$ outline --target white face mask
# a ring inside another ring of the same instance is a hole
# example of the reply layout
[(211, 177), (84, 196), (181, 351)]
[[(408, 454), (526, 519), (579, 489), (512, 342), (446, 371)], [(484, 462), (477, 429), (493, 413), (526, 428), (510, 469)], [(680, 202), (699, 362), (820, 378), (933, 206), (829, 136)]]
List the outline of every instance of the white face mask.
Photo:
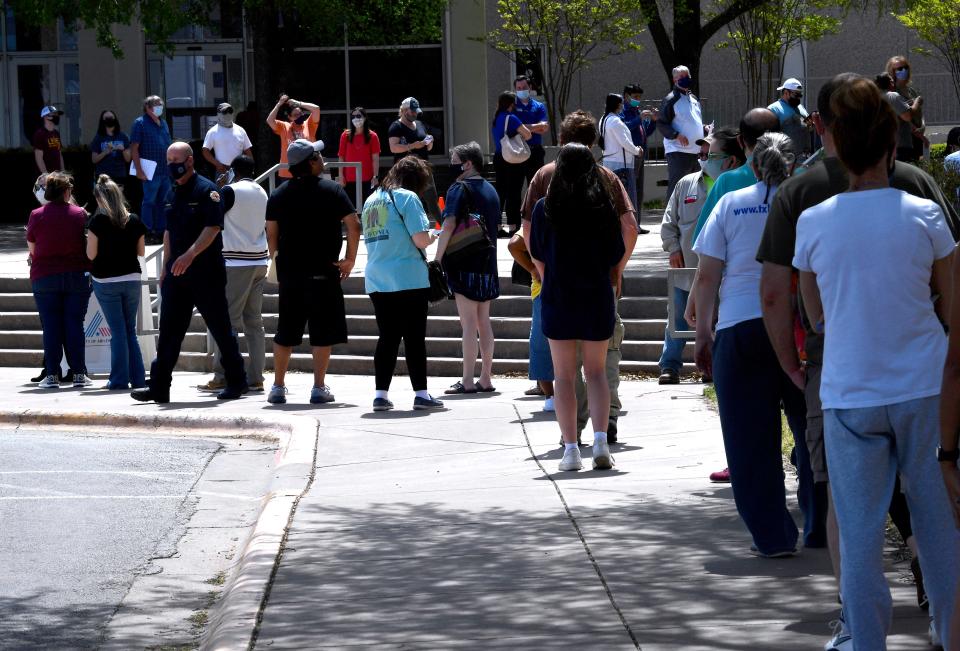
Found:
[(162, 105), (157, 105), (152, 108), (152, 111), (154, 115), (158, 118), (162, 116), (164, 108)]
[(225, 128), (229, 128), (233, 126), (233, 119), (232, 115), (228, 114), (218, 114), (218, 123)]
[(49, 202), (45, 198), (45, 187), (38, 182), (34, 186), (34, 194), (41, 206), (45, 205)]
[(357, 129), (361, 129), (363, 126), (365, 121), (364, 118), (353, 118), (352, 123), (356, 130)]

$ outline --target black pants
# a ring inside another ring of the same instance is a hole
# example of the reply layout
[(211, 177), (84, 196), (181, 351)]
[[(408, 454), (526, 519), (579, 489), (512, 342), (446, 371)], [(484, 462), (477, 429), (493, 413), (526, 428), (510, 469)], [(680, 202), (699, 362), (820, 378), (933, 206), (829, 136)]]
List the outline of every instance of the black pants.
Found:
[(226, 276), (224, 266), (214, 266), (210, 269), (192, 268), (185, 274), (177, 277), (168, 272), (161, 287), (161, 307), (156, 359), (151, 364), (150, 390), (162, 394), (168, 394), (172, 379), (172, 372), (177, 362), (184, 337), (189, 328), (194, 307), (198, 309), (221, 352), (221, 360), (227, 385), (232, 388), (246, 388), (245, 371), (236, 336), (232, 329), (225, 292)]
[(528, 161), (521, 164), (514, 164), (506, 162), (500, 153), (496, 153), (494, 157), (494, 165), (496, 176), (496, 187), (500, 200), (502, 211), (506, 212), (508, 225), (519, 228), (521, 221), (521, 208), (523, 183), (526, 177)]
[(395, 370), (401, 339), (404, 344), (406, 364), (414, 391), (427, 390), (427, 370), (425, 342), (429, 289), (416, 289), (392, 292), (374, 292), (370, 294), (374, 307), (379, 336), (374, 356), (376, 386), (376, 390), (388, 390)]
[(643, 208), (644, 198), (644, 166), (645, 158), (639, 156), (635, 158), (634, 170), (636, 175), (636, 189), (637, 205), (635, 206), (637, 221), (640, 222), (641, 213)]

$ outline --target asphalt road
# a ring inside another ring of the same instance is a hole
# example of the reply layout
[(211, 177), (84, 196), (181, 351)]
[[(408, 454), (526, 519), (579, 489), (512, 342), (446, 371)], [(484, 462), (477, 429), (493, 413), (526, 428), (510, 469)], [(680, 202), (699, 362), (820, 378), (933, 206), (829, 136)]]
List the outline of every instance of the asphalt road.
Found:
[(21, 433), (0, 429), (0, 649), (95, 649), (106, 625), (137, 576), (153, 558), (172, 553), (197, 505), (191, 490), (222, 445), (214, 441), (182, 438), (128, 437), (52, 432)]

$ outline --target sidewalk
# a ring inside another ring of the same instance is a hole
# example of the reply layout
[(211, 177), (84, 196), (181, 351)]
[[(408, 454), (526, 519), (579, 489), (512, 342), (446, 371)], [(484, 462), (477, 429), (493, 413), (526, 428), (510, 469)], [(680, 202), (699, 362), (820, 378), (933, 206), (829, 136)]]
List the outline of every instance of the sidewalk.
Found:
[[(622, 382), (623, 411), (614, 472), (557, 473), (559, 432), (552, 415), (541, 412), (541, 400), (522, 396), (526, 380), (496, 378), (497, 394), (447, 397), (447, 410), (433, 413), (409, 411), (413, 397), (406, 377), (397, 377), (390, 397), (398, 407), (394, 412), (372, 413), (372, 380), (352, 375), (328, 378), (339, 402), (319, 408), (306, 404), (312, 377), (289, 375), (289, 404), (270, 407), (261, 393), (226, 403), (193, 389), (205, 376), (177, 373), (169, 406), (136, 404), (123, 392), (64, 389), (44, 392), (26, 383), (29, 369), (6, 369), (0, 384), (11, 408), (53, 412), (97, 412), (152, 421), (156, 415), (199, 415), (227, 420), (293, 418), (320, 422), (315, 480), (299, 504), (263, 616), (257, 649), (384, 647), (395, 648), (625, 649), (635, 647), (631, 633), (643, 649), (819, 649), (829, 636), (828, 622), (836, 616), (835, 588), (825, 550), (806, 550), (792, 559), (762, 560), (748, 554), (750, 541), (737, 516), (729, 486), (708, 483), (707, 474), (725, 465), (717, 415), (703, 398), (700, 383), (661, 388), (653, 382)], [(888, 565), (896, 612), (889, 649), (926, 649), (926, 617), (917, 609), (906, 563)], [(439, 395), (453, 378), (430, 378), (430, 391)]]

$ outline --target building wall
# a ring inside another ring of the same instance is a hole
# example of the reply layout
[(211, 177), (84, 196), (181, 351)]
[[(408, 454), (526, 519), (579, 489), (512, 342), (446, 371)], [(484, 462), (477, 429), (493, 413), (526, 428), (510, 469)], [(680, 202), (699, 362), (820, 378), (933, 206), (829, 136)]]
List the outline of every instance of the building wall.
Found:
[(139, 27), (117, 26), (114, 31), (120, 39), (124, 54), (122, 59), (115, 59), (108, 48), (97, 47), (94, 30), (85, 29), (78, 32), (78, 46), (80, 69), (81, 107), (81, 143), (89, 144), (96, 132), (99, 115), (105, 109), (117, 111), (123, 130), (128, 133), (133, 120), (141, 114), (145, 85), (145, 48), (143, 31)]

